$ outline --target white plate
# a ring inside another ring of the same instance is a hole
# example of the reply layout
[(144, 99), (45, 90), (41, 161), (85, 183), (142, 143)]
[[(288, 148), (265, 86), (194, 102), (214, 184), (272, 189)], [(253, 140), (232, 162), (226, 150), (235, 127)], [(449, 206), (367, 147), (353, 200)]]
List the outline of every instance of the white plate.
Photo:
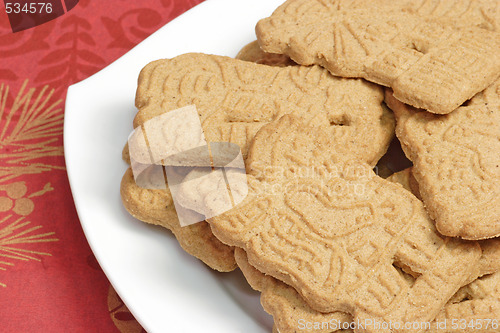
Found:
[(213, 332), (248, 333), (271, 332), (272, 320), (261, 308), (258, 294), (250, 290), (240, 272), (222, 274), (213, 272), (197, 260), (183, 252), (173, 236), (162, 228), (150, 226), (133, 219), (122, 206), (119, 193), (120, 180), (127, 166), (121, 159), (121, 151), (132, 128), (132, 119), (135, 114), (134, 99), (138, 74), (141, 68), (152, 60), (171, 57), (192, 51), (233, 56), (246, 44), (255, 39), (254, 28), (258, 20), (269, 15), (284, 0), (208, 0), (168, 24), (111, 65), (89, 78), (69, 88), (66, 103), (64, 134), (65, 155), (69, 179), (79, 217), (90, 246), (108, 278), (130, 310), (148, 332)]

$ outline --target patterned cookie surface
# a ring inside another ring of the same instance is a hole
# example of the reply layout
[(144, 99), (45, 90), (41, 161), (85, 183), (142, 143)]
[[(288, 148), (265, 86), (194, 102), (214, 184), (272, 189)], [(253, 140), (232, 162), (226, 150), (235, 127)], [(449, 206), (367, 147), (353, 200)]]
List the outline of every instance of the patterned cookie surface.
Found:
[(370, 164), (374, 165), (385, 152), (393, 135), (393, 118), (391, 112), (382, 108), (383, 94), (379, 87), (360, 79), (344, 79), (332, 76), (324, 69), (318, 66), (306, 67), (301, 66), (273, 67), (219, 56), (200, 54), (185, 54), (172, 59), (160, 60), (150, 63), (140, 73), (136, 101), (139, 111), (134, 120), (134, 129), (148, 120), (172, 110), (188, 105), (195, 104), (199, 113), (206, 140), (210, 142), (229, 142), (239, 145), (245, 159), (250, 141), (261, 127), (285, 114), (294, 114), (313, 126), (327, 127), (336, 140), (342, 140), (362, 157), (367, 157)]
[(120, 192), (124, 206), (131, 215), (142, 221), (164, 227), (172, 231), (182, 248), (188, 253), (201, 260), (210, 267), (215, 270), (225, 272), (234, 270), (237, 267), (234, 259), (234, 248), (228, 246), (220, 242), (212, 233), (209, 225), (205, 221), (192, 225), (184, 227), (180, 226), (169, 189), (163, 190), (154, 190), (142, 188), (137, 185), (134, 180), (131, 169), (128, 169), (122, 179)]
[[(485, 333), (495, 333), (500, 331), (500, 272), (485, 276), (460, 289), (455, 296), (452, 303), (448, 304), (436, 317), (436, 321), (428, 332), (436, 333), (440, 332), (447, 333), (455, 332), (470, 333), (478, 332)], [(445, 326), (441, 325), (444, 321), (448, 324)], [(439, 327), (437, 323), (442, 323)]]
[(408, 158), (414, 162), (413, 173), (419, 185), (420, 193), (430, 215), (436, 222), (438, 230), (444, 235), (461, 237), (467, 239), (484, 239), (500, 236), (500, 79), (494, 84), (473, 98), (468, 105), (459, 108), (452, 113), (444, 116), (433, 115), (408, 106), (394, 99), (389, 91), (386, 92), (386, 102), (393, 110), (397, 118), (396, 133)]
[[(282, 333), (310, 332), (319, 333), (327, 333), (339, 331), (330, 329), (345, 323), (351, 323), (353, 318), (349, 315), (341, 312), (327, 313), (322, 313), (311, 309), (298, 293), (293, 288), (278, 280), (262, 273), (249, 264), (247, 256), (244, 250), (240, 248), (235, 248), (235, 254), (236, 262), (252, 288), (261, 292), (261, 302), (264, 310), (273, 316), (276, 328)], [(314, 323), (329, 323), (328, 327), (318, 328), (314, 328)]]
[[(238, 265), (247, 280), (254, 289), (262, 292), (261, 302), (266, 312), (272, 314), (275, 321), (276, 332), (285, 333), (311, 332), (320, 333), (329, 333), (338, 332), (338, 329), (332, 329), (343, 323), (349, 324), (353, 322), (351, 317), (340, 312), (330, 313), (321, 313), (311, 309), (294, 289), (279, 281), (262, 273), (250, 265), (245, 252), (239, 248), (235, 248), (235, 257)], [(428, 324), (427, 332), (462, 332), (466, 333), (479, 332), (489, 333), (498, 332), (499, 328), (498, 318), (500, 318), (500, 273), (495, 273), (478, 279), (460, 289), (439, 313), (436, 319)], [(307, 322), (312, 329), (303, 328)], [(351, 330), (345, 330), (342, 332), (351, 332)]]
[[(165, 111), (195, 103), (202, 119), (206, 137), (210, 141), (229, 141), (239, 144), (245, 156), (248, 142), (259, 128), (278, 114), (294, 111), (299, 114), (303, 109), (313, 113), (319, 110), (327, 110), (318, 116), (321, 120), (319, 124), (330, 126), (337, 137), (353, 136), (352, 143), (360, 154), (367, 154), (373, 158), (373, 164), (384, 153), (390, 140), (394, 126), (393, 114), (382, 107), (382, 93), (380, 89), (362, 80), (348, 80), (335, 78), (319, 67), (306, 69), (286, 70), (275, 70), (263, 65), (255, 65), (222, 57), (196, 54), (181, 56), (171, 60), (161, 60), (149, 64), (141, 71), (136, 103), (140, 110), (136, 118), (136, 125)], [(204, 221), (198, 226), (180, 227), (169, 191), (139, 189), (128, 172), (123, 179), (122, 198), (126, 207), (133, 215), (146, 222), (162, 225), (173, 231), (184, 249), (215, 269), (222, 271), (232, 270), (235, 266), (231, 248), (225, 246), (214, 237)], [(275, 88), (263, 87), (263, 82), (255, 79), (253, 74), (247, 71), (257, 69), (261, 71), (257, 73), (266, 84), (276, 82)], [(164, 211), (157, 204), (155, 209), (139, 197), (147, 197), (153, 203), (168, 202)], [(370, 143), (365, 142), (361, 136), (372, 134)], [(254, 98), (254, 91), (261, 91), (261, 99)], [(290, 86), (289, 95), (281, 90)], [(123, 158), (129, 159), (127, 148)], [(227, 92), (227, 96), (220, 96), (221, 92)], [(311, 122), (315, 124), (314, 113)], [(320, 100), (323, 104), (315, 105)], [(372, 125), (365, 126), (365, 122)]]
[[(244, 202), (234, 209), (209, 220), (213, 233), (224, 242), (245, 249), (252, 266), (294, 287), (313, 309), (323, 312), (339, 311), (349, 313), (356, 319), (395, 320), (406, 322), (432, 320), (460, 286), (464, 285), (481, 253), (477, 243), (444, 238), (437, 232), (419, 200), (403, 188), (377, 177), (366, 162), (350, 156), (341, 142), (336, 141), (326, 132), (307, 127), (297, 118), (286, 116), (262, 129), (255, 138), (249, 153), (248, 170), (249, 195)], [(405, 278), (393, 265), (394, 261), (408, 268), (418, 277), (412, 286), (408, 286)], [(206, 208), (211, 209), (210, 202), (205, 202)], [(274, 168), (270, 171), (265, 170), (268, 165)]]
[[(233, 248), (225, 245), (213, 236), (209, 226), (205, 221), (186, 227), (181, 228), (169, 189), (161, 190), (148, 189), (137, 186), (130, 169), (123, 175), (121, 190), (122, 200), (126, 209), (135, 217), (142, 221), (164, 227), (171, 230), (185, 251), (201, 260), (213, 269), (224, 272), (233, 270), (236, 266), (233, 255)], [(244, 57), (246, 61), (260, 61), (269, 63), (272, 59), (276, 64), (279, 59), (283, 60), (287, 57), (264, 53), (255, 41), (240, 51), (239, 56)], [(149, 76), (153, 74), (153, 70), (160, 61), (149, 64), (142, 70), (140, 82), (149, 81)], [(130, 165), (130, 155), (127, 143), (122, 151), (122, 159)], [(280, 62), (285, 65), (285, 61)], [(288, 62), (292, 63), (288, 58)]]
[[(477, 278), (500, 271), (500, 238), (494, 238), (492, 239), (482, 240), (478, 242), (482, 250), (482, 255), (477, 266), (477, 271), (471, 276), (470, 280), (473, 281)], [(413, 193), (417, 198), (421, 199), (418, 183), (413, 175), (412, 168), (407, 168), (388, 177), (387, 180), (400, 184), (407, 190)]]
[(288, 0), (269, 17), (260, 21), (256, 29), (258, 39), (263, 51), (288, 55), (296, 62), (303, 65), (320, 64), (336, 75), (347, 77), (362, 77), (393, 89), (397, 99), (411, 105), (440, 114), (450, 113), (465, 101), (484, 89), (500, 75), (500, 33), (497, 29), (500, 22), (498, 12), (498, 1), (446, 0), (423, 1), (361, 0)]
[[(235, 248), (235, 258), (238, 266), (253, 289), (262, 292), (261, 302), (266, 312), (272, 315), (275, 321), (275, 326), (281, 333), (310, 332), (336, 332), (335, 328), (352, 323), (352, 317), (342, 312), (324, 313), (313, 310), (292, 287), (268, 275), (262, 273), (249, 264), (245, 251), (240, 248)], [(475, 276), (482, 276), (497, 272), (500, 268), (500, 238), (480, 242), (483, 253), (479, 263), (479, 273)], [(445, 319), (452, 321), (457, 312), (457, 303), (472, 300), (480, 297), (471, 297), (471, 290), (475, 290), (480, 281), (476, 281), (459, 290), (441, 312), (438, 317), (441, 322)], [(399, 184), (412, 193), (418, 192), (418, 185), (412, 176), (410, 167), (391, 176), (387, 179)], [(495, 297), (495, 293), (483, 292), (481, 299)], [(484, 306), (483, 311), (479, 308), (471, 313), (484, 314)], [(469, 305), (463, 304), (459, 308), (470, 310)], [(408, 283), (412, 283), (414, 278), (407, 275)], [(479, 316), (472, 318), (470, 313), (467, 319), (479, 319)], [(432, 323), (433, 329), (437, 329), (436, 323)]]

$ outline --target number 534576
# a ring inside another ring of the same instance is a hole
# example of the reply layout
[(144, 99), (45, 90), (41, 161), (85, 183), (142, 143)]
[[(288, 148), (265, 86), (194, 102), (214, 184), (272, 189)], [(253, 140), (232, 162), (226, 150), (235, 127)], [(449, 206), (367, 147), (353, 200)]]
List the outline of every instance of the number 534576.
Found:
[(24, 13), (29, 14), (27, 13), (33, 14), (40, 13), (38, 14), (47, 13), (49, 14), (52, 13), (53, 8), (51, 3), (42, 3), (44, 2), (36, 3), (29, 3), (31, 4), (25, 3), (23, 6), (21, 3), (13, 2), (6, 2), (5, 5), (7, 15), (12, 13), (15, 14)]

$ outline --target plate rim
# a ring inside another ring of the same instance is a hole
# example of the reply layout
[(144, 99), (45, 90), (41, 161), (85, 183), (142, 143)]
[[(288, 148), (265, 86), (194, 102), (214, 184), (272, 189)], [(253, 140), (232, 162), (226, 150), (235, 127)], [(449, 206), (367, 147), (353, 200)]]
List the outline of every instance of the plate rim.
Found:
[(64, 112), (65, 116), (63, 137), (64, 145), (64, 157), (67, 168), (68, 179), (80, 223), (88, 243), (91, 249), (107, 278), (120, 297), (142, 327), (148, 331), (153, 331), (150, 326), (150, 323), (137, 311), (136, 307), (120, 289), (115, 280), (114, 274), (107, 265), (103, 264), (103, 258), (100, 257), (98, 245), (95, 241), (91, 241), (92, 237), (89, 224), (85, 223), (85, 218), (82, 218), (83, 213), (82, 200), (79, 198), (81, 193), (75, 186), (76, 170), (72, 167), (74, 159), (73, 154), (78, 154), (78, 152), (72, 151), (68, 143), (72, 141), (72, 137), (69, 129), (75, 115), (71, 112), (73, 101), (80, 88), (104, 75), (109, 68), (117, 64), (122, 62), (127, 55), (162, 33), (163, 30), (184, 20), (197, 12), (210, 11), (210, 6), (215, 8), (230, 3), (244, 3), (256, 6), (260, 3), (268, 2), (278, 4), (270, 6), (273, 10), (284, 1), (276, 0), (271, 1), (265, 0), (241, 0), (237, 1), (231, 0), (206, 0), (175, 18), (133, 48), (104, 68), (90, 77), (83, 80), (68, 87)]

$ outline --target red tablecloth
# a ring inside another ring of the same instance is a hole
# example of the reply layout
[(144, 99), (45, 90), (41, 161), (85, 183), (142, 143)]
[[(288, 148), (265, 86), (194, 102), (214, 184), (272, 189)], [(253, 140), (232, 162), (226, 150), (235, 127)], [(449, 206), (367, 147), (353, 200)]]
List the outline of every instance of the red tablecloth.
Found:
[(0, 332), (139, 332), (144, 331), (119, 299), (97, 263), (86, 241), (76, 214), (68, 183), (64, 161), (62, 136), (65, 95), (68, 86), (86, 78), (109, 64), (166, 23), (203, 0), (154, 0), (128, 1), (110, 0), (50, 1), (63, 3), (65, 14), (48, 22), (27, 30), (13, 33), (6, 11), (15, 1), (6, 0), (0, 6)]

